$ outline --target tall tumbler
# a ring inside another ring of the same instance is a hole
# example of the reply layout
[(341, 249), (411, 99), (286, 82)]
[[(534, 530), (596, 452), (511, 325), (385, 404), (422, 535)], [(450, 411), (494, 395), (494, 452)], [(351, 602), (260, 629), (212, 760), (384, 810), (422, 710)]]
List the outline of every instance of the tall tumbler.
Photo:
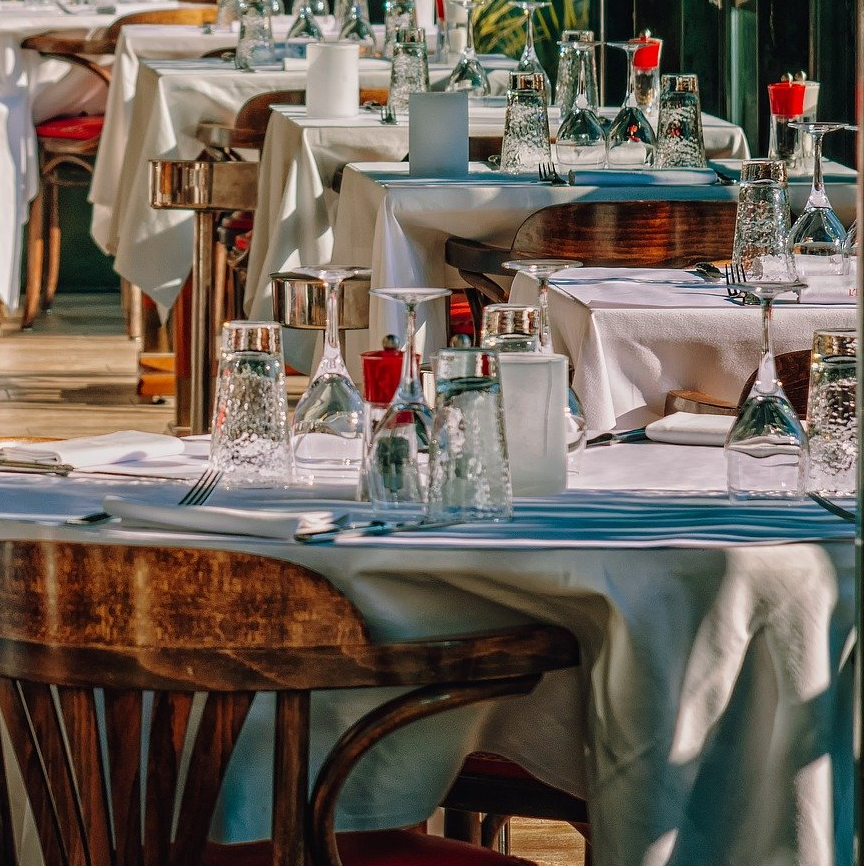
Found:
[(281, 326), (274, 322), (235, 321), (227, 323), (223, 330), (221, 355), (217, 377), (217, 391), (213, 414), (210, 450), (210, 466), (223, 472), (224, 483), (228, 487), (286, 486), (292, 479), (292, 461), (289, 443), (287, 397), (281, 342)]
[(856, 413), (856, 371), (857, 337), (854, 329), (816, 331), (814, 336), (811, 364), (807, 415), (810, 452), (810, 465), (807, 489), (825, 496), (845, 497), (854, 496), (856, 492), (856, 464), (858, 448), (858, 431)]
[(787, 282), (796, 280), (794, 261), (788, 248), (787, 240), (790, 228), (790, 216), (786, 164), (780, 160), (746, 160), (742, 164), (732, 259), (734, 265), (742, 270), (748, 280)]
[(543, 73), (510, 72), (501, 157), (501, 170), (509, 173), (536, 172), (539, 164), (551, 161), (551, 152), (546, 90)]
[(504, 429), (498, 352), (481, 348), (441, 349), (435, 355), (436, 400), (435, 417), (430, 453), (430, 478), (428, 492), (427, 513), (430, 520), (504, 520), (512, 517), (512, 493)]
[(661, 91), (659, 101), (659, 116), (657, 128), (657, 148), (654, 164), (661, 168), (705, 168), (706, 162), (698, 84), (696, 74), (664, 74), (661, 79)]
[(408, 110), (410, 93), (424, 93), (429, 91), (429, 73), (425, 30), (421, 28), (400, 28), (396, 33), (394, 44), (388, 105), (395, 111), (403, 112)]
[(237, 0), (240, 12), (240, 28), (234, 63), (238, 69), (248, 70), (275, 63), (276, 58), (272, 27), (272, 7), (269, 0)]

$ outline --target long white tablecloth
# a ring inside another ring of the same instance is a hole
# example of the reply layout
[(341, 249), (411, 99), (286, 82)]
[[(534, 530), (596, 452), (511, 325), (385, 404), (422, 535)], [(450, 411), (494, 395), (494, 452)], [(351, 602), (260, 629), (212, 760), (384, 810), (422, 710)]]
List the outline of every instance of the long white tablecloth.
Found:
[[(546, 781), (588, 798), (596, 863), (600, 866), (715, 866), (719, 863), (793, 863), (819, 866), (851, 863), (851, 653), (854, 553), (851, 527), (812, 504), (796, 507), (730, 506), (724, 497), (694, 499), (684, 491), (723, 489), (723, 449), (643, 444), (595, 448), (586, 452), (582, 473), (571, 480), (576, 488), (662, 487), (666, 494), (571, 492), (548, 500), (518, 501), (514, 524), (493, 524), (318, 547), (248, 537), (97, 527), (86, 529), (58, 526), (63, 517), (98, 509), (104, 494), (115, 493), (165, 505), (178, 501), (178, 484), (0, 475), (0, 536), (227, 547), (264, 553), (308, 565), (326, 575), (360, 607), (378, 640), (449, 633), (537, 619), (573, 629), (585, 649), (582, 669), (549, 676), (533, 695), (455, 714), (403, 732), (362, 763), (341, 800), (340, 827), (396, 826), (426, 817), (447, 787), (464, 753), (478, 747), (508, 754)], [(259, 700), (243, 734), (226, 782), (216, 836), (239, 839), (266, 835), (272, 715), (266, 700)], [(381, 694), (316, 695), (312, 772), (334, 736)], [(211, 504), (297, 507), (290, 494), (217, 491)], [(364, 509), (357, 503), (309, 501), (309, 508)]]
[[(589, 426), (600, 429), (640, 427), (663, 414), (666, 395), (672, 389), (694, 390), (736, 403), (745, 382), (758, 365), (762, 315), (758, 307), (738, 305), (729, 299), (724, 284), (707, 284), (692, 276), (693, 283), (675, 285), (674, 275), (686, 272), (594, 268), (561, 271), (554, 279), (550, 297), (550, 318), (554, 348), (569, 357), (574, 371), (572, 386), (583, 402)], [(776, 353), (811, 348), (814, 331), (825, 328), (855, 328), (855, 304), (813, 306), (783, 300), (774, 305), (774, 345)], [(521, 273), (513, 282), (510, 298), (513, 303), (537, 303), (537, 283)], [(598, 282), (611, 275), (612, 282), (598, 286)]]

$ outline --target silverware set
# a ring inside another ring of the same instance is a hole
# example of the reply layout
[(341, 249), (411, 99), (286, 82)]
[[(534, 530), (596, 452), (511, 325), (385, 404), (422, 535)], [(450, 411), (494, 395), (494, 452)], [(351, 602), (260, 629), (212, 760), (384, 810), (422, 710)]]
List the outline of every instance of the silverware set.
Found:
[(383, 105), (380, 109), (380, 122), (385, 125), (397, 125), (398, 123), (395, 110), (389, 105)]

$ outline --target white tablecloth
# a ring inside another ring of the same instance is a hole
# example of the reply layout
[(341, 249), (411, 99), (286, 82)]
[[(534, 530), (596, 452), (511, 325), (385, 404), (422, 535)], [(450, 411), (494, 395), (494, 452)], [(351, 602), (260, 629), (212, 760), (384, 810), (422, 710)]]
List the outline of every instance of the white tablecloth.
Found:
[[(576, 200), (591, 201), (642, 199), (737, 200), (737, 186), (708, 185), (644, 186), (552, 186), (518, 178), (508, 180), (491, 173), (489, 186), (481, 183), (484, 166), (473, 164), (470, 182), (416, 183), (407, 179), (407, 166), (391, 164), (360, 164), (346, 168), (334, 234), (333, 260), (372, 267), (372, 286), (445, 286), (454, 288), (464, 285), (455, 270), (444, 264), (444, 244), (449, 235), (461, 236), (508, 248), (523, 220), (542, 207)], [(832, 163), (826, 166), (829, 173), (828, 193), (840, 218), (848, 224), (854, 218), (855, 172)], [(370, 312), (370, 334), (362, 340), (365, 347), (380, 347), (383, 335), (404, 331), (398, 305), (372, 297)], [(420, 344), (425, 356), (445, 343), (444, 304), (435, 301), (419, 311), (418, 319), (421, 323)], [(809, 182), (797, 178), (790, 183), (790, 197), (793, 209), (802, 210), (809, 192)], [(737, 173), (738, 162), (717, 160), (724, 172)]]
[[(123, 493), (153, 502), (177, 502), (177, 485), (0, 475), (0, 536), (81, 539), (224, 547), (261, 552), (301, 563), (324, 573), (359, 606), (379, 640), (447, 633), (537, 619), (567, 626), (579, 637), (585, 653), (581, 670), (549, 676), (532, 696), (465, 711), (407, 730), (364, 761), (341, 799), (341, 827), (387, 827), (424, 818), (445, 791), (466, 750), (491, 748), (518, 760), (544, 780), (589, 798), (595, 861), (600, 866), (715, 866), (719, 863), (794, 863), (816, 866), (851, 863), (851, 656), (854, 552), (851, 527), (811, 504), (799, 508), (731, 507), (722, 499), (572, 492), (549, 500), (520, 501), (515, 524), (484, 525), (320, 547), (248, 538), (103, 527), (87, 529), (56, 526), (63, 517), (96, 509), (105, 493)], [(577, 485), (723, 488), (723, 449), (643, 444), (589, 449)], [(229, 771), (216, 835), (239, 840), (267, 833), (271, 718), (266, 700), (258, 700)], [(334, 736), (380, 694), (316, 695), (312, 772)], [(277, 506), (284, 496), (219, 492), (210, 502)], [(641, 538), (622, 549), (613, 538)], [(360, 508), (354, 503), (330, 502), (335, 509)], [(808, 536), (838, 541), (805, 544)], [(29, 513), (38, 523), (15, 520)]]
[[(619, 269), (590, 269), (590, 275), (575, 269), (556, 274), (549, 297), (553, 343), (557, 351), (569, 356), (574, 370), (573, 387), (583, 402), (590, 428), (606, 429), (640, 427), (663, 414), (666, 395), (672, 389), (696, 390), (735, 403), (747, 378), (758, 366), (762, 316), (757, 306), (742, 306), (729, 300), (724, 284), (704, 284), (695, 277), (692, 284), (676, 286), (670, 282), (675, 272), (642, 271)], [(811, 348), (814, 331), (821, 328), (855, 328), (855, 305), (816, 306), (777, 301), (774, 317), (774, 345), (776, 353)], [(536, 303), (536, 281), (519, 274), (510, 289), (513, 303)], [(596, 288), (592, 279), (616, 274), (621, 281)], [(669, 277), (670, 284), (644, 282)], [(626, 291), (627, 298), (619, 300), (614, 290)]]

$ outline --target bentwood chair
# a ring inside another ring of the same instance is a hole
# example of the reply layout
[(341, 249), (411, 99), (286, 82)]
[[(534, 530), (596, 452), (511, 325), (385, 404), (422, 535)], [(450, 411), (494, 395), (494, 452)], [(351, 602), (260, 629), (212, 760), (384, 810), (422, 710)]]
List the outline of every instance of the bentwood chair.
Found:
[[(379, 645), (370, 640), (365, 622), (353, 604), (321, 576), (300, 566), (249, 554), (208, 550), (36, 541), (0, 542), (0, 707), (8, 738), (0, 768), (0, 863), (22, 866), (11, 826), (10, 787), (21, 783), (4, 769), (17, 762), (46, 866), (135, 866), (158, 863), (167, 866), (265, 866), (415, 866), (515, 866), (526, 861), (409, 830), (334, 834), (334, 811), (341, 786), (357, 760), (381, 737), (415, 720), (478, 701), (529, 692), (546, 672), (578, 664), (578, 643), (570, 633), (555, 626), (526, 626), (493, 633)], [(225, 771), (257, 691), (276, 692), (272, 839), (265, 844), (223, 846), (208, 842), (208, 830)], [(417, 686), (361, 718), (338, 742), (323, 765), (308, 800), (310, 690)], [(190, 723), (194, 693), (206, 693), (200, 725)], [(149, 722), (142, 722), (142, 692), (153, 692)], [(148, 738), (147, 761), (142, 761), (142, 730)]]
[(501, 267), (506, 260), (517, 258), (575, 258), (590, 267), (686, 267), (700, 261), (728, 259), (732, 248), (737, 203), (733, 201), (648, 200), (599, 202), (580, 201), (546, 207), (529, 216), (517, 229), (510, 249), (504, 249), (466, 238), (449, 237), (445, 245), (445, 259), (469, 285), (465, 292), (471, 305), (475, 328), (479, 332), (484, 304), (506, 302), (509, 293), (491, 277), (510, 275)]
[[(40, 309), (50, 310), (57, 287), (60, 266), (61, 236), (59, 213), (59, 188), (88, 186), (104, 122), (103, 114), (73, 117), (59, 116), (37, 125), (40, 183), (38, 192), (31, 205), (28, 232), (26, 289), (21, 328), (30, 329)], [(44, 57), (58, 59), (87, 70), (108, 88), (112, 69), (97, 62), (99, 56), (113, 55), (121, 28), (128, 24), (199, 24), (216, 21), (216, 5), (200, 5), (170, 10), (156, 10), (132, 14), (116, 19), (100, 36), (90, 39), (84, 32), (74, 33), (63, 31), (32, 36), (22, 41), (22, 47), (36, 51)], [(125, 302), (133, 319), (139, 305), (126, 297)], [(139, 325), (130, 322), (130, 336), (138, 336)], [(124, 292), (131, 295), (132, 289), (127, 286)]]

